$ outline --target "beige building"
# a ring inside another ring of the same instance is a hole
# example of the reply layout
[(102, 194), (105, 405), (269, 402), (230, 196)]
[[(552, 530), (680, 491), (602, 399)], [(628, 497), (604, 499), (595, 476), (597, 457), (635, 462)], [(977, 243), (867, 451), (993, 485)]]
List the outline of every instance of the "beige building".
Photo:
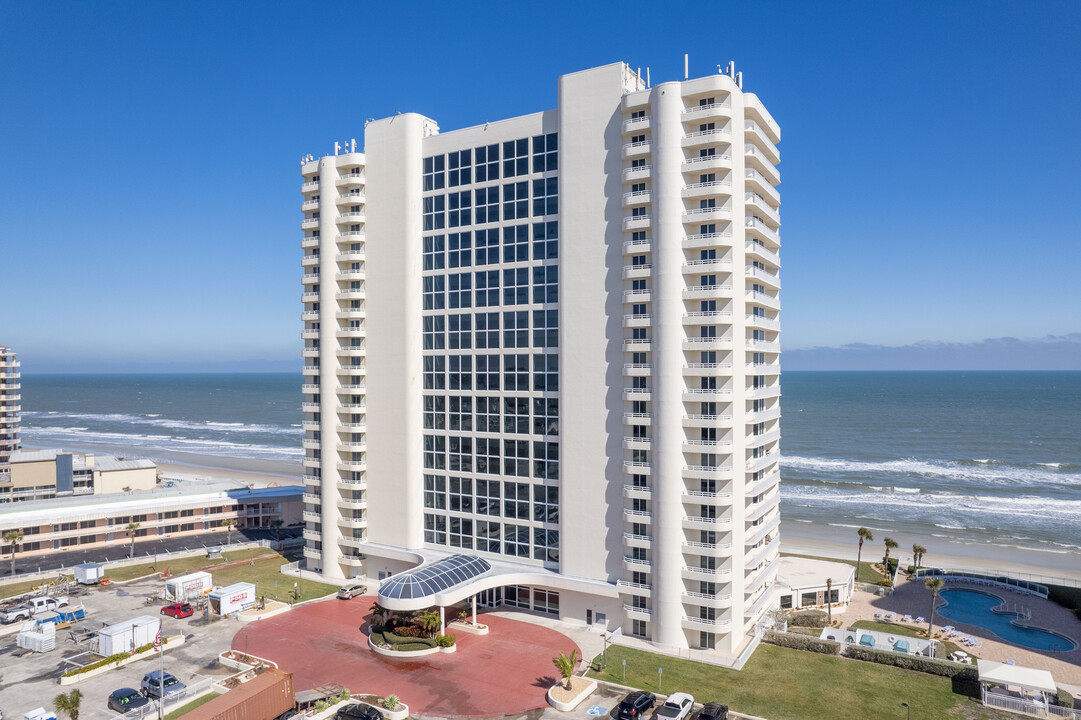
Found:
[[(199, 536), (195, 545), (225, 542), (225, 520), (235, 520), (237, 528), (270, 528), (279, 519), (286, 527), (302, 523), (301, 486), (253, 488), (239, 482), (180, 482), (165, 487), (114, 494), (74, 495), (0, 505), (0, 535), (12, 530), (22, 531), (23, 539), (18, 548), (18, 555), (82, 549), (120, 548), (116, 553), (95, 553), (93, 557), (118, 557), (126, 551), (131, 539), (126, 528), (133, 522), (140, 526), (134, 532), (136, 542), (187, 536)], [(10, 545), (0, 544), (0, 553), (7, 555), (11, 550)], [(106, 478), (106, 484), (115, 480)]]
[(144, 459), (129, 459), (56, 450), (16, 450), (11, 454), (8, 474), (0, 480), (0, 503), (60, 497), (68, 495), (99, 495), (153, 489), (157, 482), (157, 467), (152, 461)]
[(0, 345), (0, 483), (4, 479), (11, 453), (19, 447), (18, 426), (21, 408), (20, 379), (20, 364), (11, 348)]

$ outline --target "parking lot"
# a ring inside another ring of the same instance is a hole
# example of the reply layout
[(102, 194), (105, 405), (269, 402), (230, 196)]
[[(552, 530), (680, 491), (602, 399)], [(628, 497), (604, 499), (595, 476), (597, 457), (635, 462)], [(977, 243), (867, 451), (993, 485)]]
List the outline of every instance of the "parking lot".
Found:
[[(165, 646), (164, 669), (177, 677), (182, 683), (191, 684), (203, 678), (220, 678), (234, 672), (217, 664), (217, 654), (228, 649), (233, 636), (242, 625), (237, 620), (214, 618), (209, 622), (198, 615), (182, 620), (160, 615), (161, 600), (148, 607), (145, 599), (163, 587), (163, 581), (156, 579), (148, 579), (117, 586), (89, 588), (86, 594), (70, 599), (73, 606), (80, 603), (86, 608), (87, 618), (71, 628), (100, 628), (103, 623), (116, 623), (142, 615), (161, 617), (163, 637), (185, 636), (185, 644), (178, 646)], [(71, 641), (68, 630), (57, 630), (55, 650), (45, 653), (31, 653), (16, 658), (12, 654), (17, 648), (15, 634), (0, 637), (0, 709), (5, 717), (19, 719), (24, 712), (40, 706), (51, 708), (53, 697), (76, 687), (84, 694), (79, 717), (85, 720), (98, 720), (118, 715), (106, 708), (108, 696), (112, 691), (122, 687), (138, 688), (143, 674), (158, 668), (158, 657), (150, 657), (90, 678), (70, 686), (61, 686), (58, 681), (67, 668), (62, 660), (88, 649)]]

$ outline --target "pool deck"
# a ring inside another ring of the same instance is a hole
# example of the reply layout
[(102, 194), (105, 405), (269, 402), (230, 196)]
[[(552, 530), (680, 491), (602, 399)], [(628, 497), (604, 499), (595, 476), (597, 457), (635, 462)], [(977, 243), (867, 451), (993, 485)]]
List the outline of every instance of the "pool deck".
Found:
[[(973, 648), (963, 648), (972, 656), (999, 662), (1014, 660), (1017, 665), (1050, 671), (1058, 684), (1076, 696), (1081, 694), (1081, 648), (1066, 652), (1042, 652), (1025, 648), (1005, 642), (984, 628), (957, 622), (940, 616), (936, 611), (935, 628), (938, 637), (943, 625), (953, 625), (965, 635), (978, 639), (981, 644)], [(929, 617), (932, 594), (924, 585), (922, 580), (910, 581), (901, 577), (892, 596), (882, 597), (866, 592), (856, 592), (844, 613), (842, 626), (846, 627), (859, 620), (876, 621), (875, 613), (881, 611), (897, 613), (896, 623), (905, 615)], [(1023, 604), (1031, 610), (1032, 618), (1025, 625), (1052, 631), (1068, 637), (1076, 643), (1081, 643), (1081, 623), (1072, 612), (1051, 601), (1000, 588), (950, 581), (943, 589), (969, 589), (997, 596), (1008, 602)], [(939, 606), (945, 602), (940, 597)]]

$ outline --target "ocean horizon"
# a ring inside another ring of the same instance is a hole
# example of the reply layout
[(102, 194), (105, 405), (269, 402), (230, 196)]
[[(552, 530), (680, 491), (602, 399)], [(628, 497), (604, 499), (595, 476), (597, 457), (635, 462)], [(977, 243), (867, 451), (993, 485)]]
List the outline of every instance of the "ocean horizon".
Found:
[[(928, 547), (937, 541), (980, 547), (1012, 547), (1051, 553), (1081, 553), (1081, 387), (1081, 371), (786, 371), (782, 378), (782, 533), (824, 532), (844, 542), (860, 525), (873, 529), (877, 540), (888, 533), (917, 538)], [(29, 447), (54, 447), (146, 457), (159, 462), (272, 473), (294, 477), (301, 475), (301, 373), (149, 373), (123, 374), (23, 373), (23, 444)]]

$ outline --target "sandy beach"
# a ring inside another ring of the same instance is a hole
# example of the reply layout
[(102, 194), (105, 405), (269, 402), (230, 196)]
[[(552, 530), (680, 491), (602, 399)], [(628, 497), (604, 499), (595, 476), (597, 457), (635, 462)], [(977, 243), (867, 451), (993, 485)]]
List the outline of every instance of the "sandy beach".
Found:
[[(206, 465), (189, 465), (177, 463), (164, 463), (158, 462), (158, 468), (166, 479), (214, 481), (237, 481), (258, 487), (262, 487), (282, 485), (299, 485), (303, 484), (300, 476), (262, 471), (258, 468), (244, 469), (213, 467)], [(205, 458), (209, 461), (214, 458)]]

